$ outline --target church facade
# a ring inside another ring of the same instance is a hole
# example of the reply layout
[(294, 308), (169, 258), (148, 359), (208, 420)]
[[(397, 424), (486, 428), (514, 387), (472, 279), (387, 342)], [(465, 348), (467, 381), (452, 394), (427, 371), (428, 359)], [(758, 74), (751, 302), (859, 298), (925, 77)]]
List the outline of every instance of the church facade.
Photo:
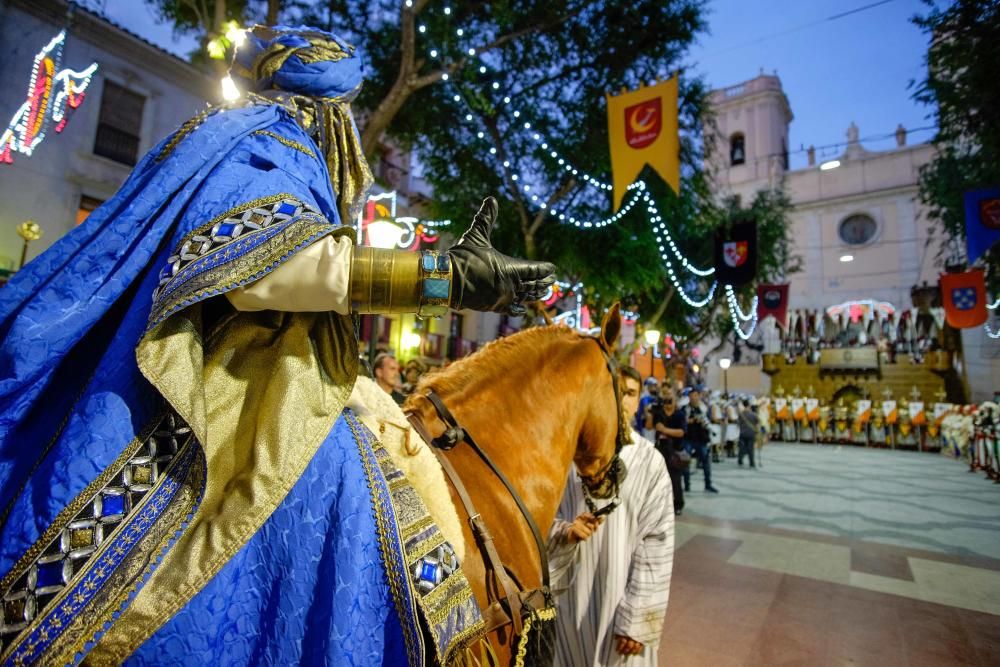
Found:
[[(807, 149), (807, 166), (789, 170), (789, 128), (794, 116), (777, 75), (761, 74), (752, 80), (710, 93), (716, 123), (715, 150), (709, 165), (715, 176), (718, 196), (739, 195), (746, 205), (758, 190), (783, 185), (793, 204), (789, 234), (793, 254), (801, 258), (801, 271), (788, 276), (790, 309), (822, 312), (831, 307), (867, 300), (889, 303), (898, 314), (911, 309), (911, 288), (925, 284), (936, 285), (941, 269), (938, 258), (941, 241), (930, 237), (930, 225), (918, 195), (919, 169), (933, 158), (934, 148), (928, 143), (908, 144), (906, 129), (896, 128), (894, 148), (874, 152), (864, 147), (858, 126), (846, 128), (846, 142), (837, 148), (836, 154), (817, 161), (815, 148)], [(986, 400), (1000, 384), (1000, 366), (994, 361), (999, 344), (987, 337), (982, 327), (961, 332), (966, 367), (959, 361), (956, 367), (967, 379), (972, 400)], [(728, 374), (748, 390), (768, 391), (767, 383), (752, 387), (758, 374), (747, 370)]]

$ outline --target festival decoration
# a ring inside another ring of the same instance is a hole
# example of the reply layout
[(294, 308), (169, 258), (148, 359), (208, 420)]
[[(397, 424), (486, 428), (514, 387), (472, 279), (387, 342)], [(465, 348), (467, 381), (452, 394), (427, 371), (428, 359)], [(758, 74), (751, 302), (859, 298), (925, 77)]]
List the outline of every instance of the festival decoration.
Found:
[[(744, 313), (740, 307), (732, 286), (727, 284), (725, 287), (726, 295), (731, 318), (736, 332), (742, 340), (748, 340), (755, 330), (758, 321), (757, 312), (759, 298), (755, 295), (749, 313)], [(749, 330), (744, 331), (741, 322), (751, 321)]]
[(983, 325), (988, 318), (985, 288), (984, 270), (980, 269), (974, 269), (965, 272), (940, 274), (940, 282), (946, 319), (949, 325), (955, 328), (968, 328)]
[(398, 239), (394, 244), (401, 249), (415, 251), (419, 250), (422, 244), (432, 244), (438, 240), (439, 235), (434, 228), (450, 224), (449, 221), (437, 221), (421, 220), (415, 217), (396, 215), (397, 195), (396, 191), (369, 196), (364, 209), (359, 214), (355, 225), (359, 239), (365, 239), (370, 244), (371, 226), (380, 223), (392, 224), (399, 228)]
[(745, 285), (753, 281), (756, 275), (757, 263), (757, 230), (755, 222), (747, 221), (733, 224), (728, 230), (720, 229), (717, 233), (715, 239), (714, 265), (716, 270), (715, 277), (721, 282), (737, 286)]
[(851, 322), (857, 322), (863, 319), (866, 323), (872, 319), (881, 319), (893, 316), (897, 311), (894, 305), (888, 302), (867, 299), (863, 300), (854, 300), (841, 303), (827, 308), (825, 313), (831, 318), (835, 319), (842, 318)]
[(758, 303), (757, 308), (757, 315), (759, 321), (769, 316), (774, 317), (779, 326), (787, 329), (787, 315), (789, 284), (760, 284), (757, 288)]
[[(647, 190), (645, 181), (632, 181), (646, 163), (645, 159), (632, 166), (633, 170), (627, 180), (613, 174), (615, 186), (600, 180), (574, 166), (570, 160), (559, 154), (539, 132), (535, 131), (520, 109), (507, 108), (514, 122), (511, 129), (518, 125), (530, 134), (540, 151), (544, 151), (568, 173), (590, 186), (603, 191), (614, 191), (615, 213), (602, 220), (580, 220), (567, 211), (545, 203), (548, 197), (536, 190), (508, 159), (502, 164), (510, 179), (538, 209), (579, 228), (601, 228), (617, 222), (633, 208), (641, 198), (647, 207), (648, 219), (653, 228), (659, 252), (675, 291), (692, 308), (704, 307), (713, 300), (719, 283), (713, 280), (701, 298), (692, 297), (689, 292), (699, 284), (698, 278), (713, 276), (715, 267), (697, 268), (681, 253)], [(679, 190), (679, 156), (677, 126), (677, 75), (670, 80), (615, 97), (609, 97), (609, 121), (620, 121), (615, 130), (628, 148), (625, 155), (635, 157), (651, 156), (650, 163), (675, 190)], [(735, 328), (742, 339), (748, 339), (756, 327), (756, 313), (738, 317), (741, 312), (734, 296), (728, 301)], [(477, 67), (480, 75), (487, 74), (488, 64), (474, 47), (468, 49), (468, 66)], [(432, 60), (438, 60), (447, 51), (431, 44), (426, 52)], [(513, 101), (508, 94), (495, 100), (498, 108), (509, 107)], [(454, 102), (461, 102), (468, 97), (456, 86), (452, 92)], [(696, 277), (692, 279), (676, 271), (671, 256), (679, 262), (682, 269)], [(626, 131), (626, 110), (633, 112), (631, 118), (634, 122)], [(476, 135), (480, 140), (487, 141), (486, 128), (480, 128)], [(743, 331), (738, 321), (752, 321), (749, 331)], [(475, 109), (470, 107), (464, 119), (473, 122)], [(447, 85), (454, 86), (448, 74), (444, 73), (441, 78)], [(497, 146), (489, 146), (488, 155), (498, 156)], [(455, 33), (460, 39), (465, 34), (462, 28), (457, 28)], [(674, 148), (670, 150), (657, 150), (672, 142)], [(418, 26), (418, 32), (426, 34), (426, 26)], [(630, 192), (630, 198), (622, 205), (624, 195)], [(612, 107), (621, 112), (616, 118), (612, 112)], [(445, 6), (444, 14), (449, 17), (452, 13)]]
[(66, 34), (64, 29), (35, 55), (25, 103), (19, 107), (0, 137), (0, 163), (12, 164), (14, 151), (30, 156), (38, 145), (45, 139), (47, 126), (50, 120), (56, 123), (54, 130), (59, 133), (64, 130), (72, 111), (81, 106), (92, 77), (99, 67), (95, 62), (84, 70), (59, 69)]
[(1000, 186), (987, 189), (967, 192), (964, 196), (964, 204), (966, 224), (967, 258), (970, 264), (974, 262), (985, 253), (1000, 239)]
[(653, 168), (676, 193), (680, 190), (680, 174), (678, 123), (678, 77), (676, 75), (665, 81), (615, 96), (606, 95), (612, 172), (614, 186), (612, 210), (617, 211), (628, 186), (633, 183), (646, 164)]

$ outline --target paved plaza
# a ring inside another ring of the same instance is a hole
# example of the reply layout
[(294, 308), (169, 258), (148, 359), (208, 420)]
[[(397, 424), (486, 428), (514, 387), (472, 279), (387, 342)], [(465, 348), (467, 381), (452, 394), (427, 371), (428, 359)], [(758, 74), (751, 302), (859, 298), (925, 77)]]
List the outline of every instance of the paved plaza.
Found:
[(935, 454), (828, 446), (770, 444), (764, 449), (762, 469), (739, 468), (733, 458), (712, 466), (719, 495), (704, 494), (696, 471), (684, 516), (679, 518), (673, 584), (660, 657), (661, 665), (996, 665), (1000, 659), (1000, 486), (968, 471), (966, 464)]

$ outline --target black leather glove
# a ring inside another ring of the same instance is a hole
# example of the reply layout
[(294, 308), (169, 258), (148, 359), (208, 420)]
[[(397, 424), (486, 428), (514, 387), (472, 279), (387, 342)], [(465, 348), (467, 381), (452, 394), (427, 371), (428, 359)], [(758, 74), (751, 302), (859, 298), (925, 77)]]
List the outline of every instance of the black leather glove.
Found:
[(447, 252), (451, 259), (453, 267), (453, 280), (450, 306), (455, 309), (465, 308), (480, 311), (506, 312), (512, 315), (522, 315), (525, 311), (524, 303), (541, 299), (555, 280), (554, 272), (556, 268), (553, 264), (510, 257), (500, 253), (492, 247), (491, 234), (498, 212), (498, 202), (492, 197), (487, 197), (484, 201), (469, 230)]

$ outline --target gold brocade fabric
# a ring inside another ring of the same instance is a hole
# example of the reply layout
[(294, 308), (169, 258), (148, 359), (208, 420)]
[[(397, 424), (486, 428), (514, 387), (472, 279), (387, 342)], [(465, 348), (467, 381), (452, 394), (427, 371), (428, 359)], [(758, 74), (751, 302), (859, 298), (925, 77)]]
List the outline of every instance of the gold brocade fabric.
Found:
[(88, 664), (119, 664), (191, 599), (248, 540), (280, 504), (329, 433), (347, 401), (357, 375), (357, 346), (349, 318), (335, 313), (236, 312), (229, 309), (212, 325), (208, 302), (198, 303), (172, 316), (149, 332), (136, 350), (139, 369), (191, 427), (205, 450), (206, 480), (203, 501), (188, 526), (133, 601), (88, 656)]

